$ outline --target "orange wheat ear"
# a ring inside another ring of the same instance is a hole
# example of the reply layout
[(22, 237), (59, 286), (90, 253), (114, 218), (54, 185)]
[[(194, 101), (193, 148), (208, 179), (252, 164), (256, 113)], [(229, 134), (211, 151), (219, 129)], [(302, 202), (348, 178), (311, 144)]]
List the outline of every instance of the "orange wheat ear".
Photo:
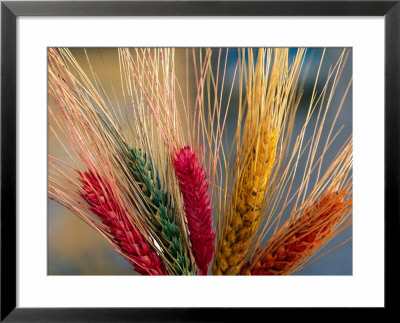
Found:
[(292, 273), (296, 266), (309, 257), (324, 243), (335, 235), (335, 228), (352, 208), (352, 198), (345, 199), (346, 195), (346, 191), (335, 191), (331, 192), (324, 192), (312, 205), (307, 207), (295, 222), (283, 226), (279, 232), (271, 238), (267, 244), (255, 258), (258, 259), (253, 263), (247, 263), (240, 274), (249, 275), (286, 275)]

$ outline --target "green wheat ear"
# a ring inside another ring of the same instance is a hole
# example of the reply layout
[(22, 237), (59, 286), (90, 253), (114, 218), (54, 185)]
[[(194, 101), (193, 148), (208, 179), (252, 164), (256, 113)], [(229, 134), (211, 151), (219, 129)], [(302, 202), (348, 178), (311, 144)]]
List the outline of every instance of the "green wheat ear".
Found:
[(139, 148), (134, 147), (128, 149), (129, 168), (140, 187), (145, 197), (150, 202), (148, 208), (154, 216), (152, 222), (155, 227), (161, 234), (161, 240), (162, 246), (168, 253), (167, 258), (171, 262), (173, 269), (177, 275), (186, 275), (195, 274), (190, 258), (189, 250), (177, 220), (176, 213), (168, 197), (168, 192), (162, 187), (160, 178), (150, 159), (143, 154)]

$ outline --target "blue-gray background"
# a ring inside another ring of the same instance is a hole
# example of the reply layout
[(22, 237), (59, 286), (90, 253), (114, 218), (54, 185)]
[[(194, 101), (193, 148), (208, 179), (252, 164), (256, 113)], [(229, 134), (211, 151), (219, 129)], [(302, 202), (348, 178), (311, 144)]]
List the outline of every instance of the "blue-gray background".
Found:
[[(63, 207), (49, 200), (48, 207), (48, 275), (135, 275), (130, 266), (113, 248), (105, 239), (70, 212)], [(352, 275), (352, 240), (343, 245), (296, 273), (296, 275)], [(305, 80), (303, 97), (296, 118), (294, 136), (296, 136), (304, 121), (318, 66), (322, 52), (322, 48), (308, 48), (305, 61), (305, 66), (309, 65), (309, 71)], [(115, 79), (117, 83), (119, 73), (116, 49), (89, 49), (88, 54), (99, 75), (100, 79)], [(334, 130), (344, 127), (327, 154), (323, 169), (327, 166), (344, 142), (352, 132), (352, 90), (350, 89)], [(343, 72), (342, 79), (337, 89), (327, 116), (326, 125), (328, 131), (346, 87), (352, 75), (352, 53), (350, 48), (350, 53), (348, 61)], [(236, 112), (238, 89), (236, 81), (228, 115), (226, 127), (227, 140), (229, 145), (236, 127), (237, 116)], [(335, 64), (343, 48), (327, 48), (325, 54), (323, 66), (317, 89), (321, 90), (329, 68)], [(352, 235), (352, 227), (350, 226), (331, 241), (321, 252), (325, 252)], [(228, 80), (232, 77), (237, 59), (237, 49), (230, 48), (228, 53), (227, 76)], [(63, 152), (57, 141), (49, 131), (48, 145), (50, 155), (62, 156)], [(74, 54), (80, 62), (84, 63), (84, 57), (82, 49), (72, 49)], [(177, 50), (177, 58), (182, 57), (182, 67), (185, 63), (183, 56)], [(293, 58), (297, 49), (293, 48), (290, 52), (290, 57)], [(227, 94), (231, 84), (227, 81), (225, 92)], [(184, 73), (183, 67), (176, 73)], [(324, 130), (323, 135), (328, 133)]]

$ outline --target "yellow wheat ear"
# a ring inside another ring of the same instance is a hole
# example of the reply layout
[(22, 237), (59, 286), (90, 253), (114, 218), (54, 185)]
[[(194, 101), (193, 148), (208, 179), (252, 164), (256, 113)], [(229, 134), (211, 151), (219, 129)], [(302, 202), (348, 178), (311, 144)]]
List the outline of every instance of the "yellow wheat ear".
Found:
[[(238, 125), (234, 143), (236, 154), (233, 167), (233, 175), (231, 183), (225, 183), (225, 196), (230, 195), (226, 192), (231, 188), (229, 203), (221, 202), (219, 208), (220, 216), (218, 224), (218, 242), (213, 265), (213, 273), (219, 275), (234, 275), (239, 273), (243, 262), (250, 250), (257, 231), (265, 218), (264, 210), (268, 199), (268, 192), (271, 188), (271, 182), (275, 175), (274, 170), (281, 164), (284, 154), (284, 149), (289, 139), (293, 123), (293, 117), (300, 100), (298, 85), (300, 72), (304, 57), (304, 49), (299, 49), (292, 63), (289, 67), (289, 48), (278, 48), (273, 50), (259, 49), (255, 59), (255, 49), (242, 50), (241, 59), (240, 84), (245, 88), (245, 94), (240, 93)], [(242, 117), (245, 121), (242, 128)], [(229, 169), (228, 163), (225, 169)]]

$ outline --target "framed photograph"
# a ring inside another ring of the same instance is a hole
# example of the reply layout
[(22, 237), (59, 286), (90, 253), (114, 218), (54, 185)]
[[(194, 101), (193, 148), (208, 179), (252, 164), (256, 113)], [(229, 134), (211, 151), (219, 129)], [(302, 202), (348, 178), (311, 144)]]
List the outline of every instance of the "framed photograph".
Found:
[(3, 1), (1, 7), (1, 159), (1, 322), (32, 321), (76, 322), (91, 321), (233, 321), (278, 308), (395, 308), (390, 293), (398, 283), (391, 255), (397, 252), (394, 238), (399, 234), (398, 177), (399, 152), (400, 1), (55, 1)]

